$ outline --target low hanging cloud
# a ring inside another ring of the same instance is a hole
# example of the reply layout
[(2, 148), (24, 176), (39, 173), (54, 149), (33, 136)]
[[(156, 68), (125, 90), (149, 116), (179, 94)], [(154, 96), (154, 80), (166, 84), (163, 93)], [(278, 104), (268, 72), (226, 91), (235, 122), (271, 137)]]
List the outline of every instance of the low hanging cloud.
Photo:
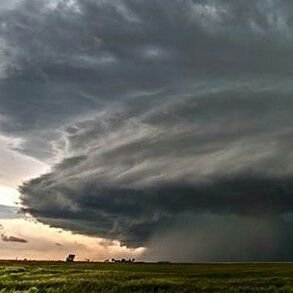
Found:
[(16, 236), (7, 236), (7, 233), (5, 232), (5, 228), (1, 223), (0, 225), (0, 229), (1, 233), (0, 237), (3, 242), (12, 242), (25, 243), (29, 242), (27, 240)]
[(14, 236), (8, 236), (4, 234), (1, 234), (1, 240), (5, 242), (10, 242), (23, 243), (27, 243), (28, 241), (22, 238), (21, 238)]
[[(292, 57), (292, 3), (284, 0), (239, 1), (163, 0), (138, 1), (126, 0), (46, 1), (22, 0), (0, 11), (0, 53), (6, 56), (5, 63), (1, 64), (0, 97), (0, 130), (5, 135), (21, 138), (21, 143), (13, 147), (15, 151), (49, 162), (57, 162), (48, 173), (25, 183), (20, 187), (23, 210), (46, 224), (84, 234), (97, 235), (112, 240), (118, 240), (130, 246), (149, 246), (155, 248), (165, 241), (157, 236), (180, 235), (182, 219), (187, 219), (190, 223), (187, 235), (194, 235), (194, 239), (202, 239), (203, 231), (215, 230), (210, 223), (220, 219), (237, 219), (235, 229), (247, 233), (250, 223), (260, 223), (262, 235), (269, 235), (271, 223), (282, 222), (279, 226), (282, 233), (273, 233), (276, 244), (267, 254), (279, 257), (289, 238), (284, 237), (287, 227), (291, 226), (289, 219), (293, 209), (292, 190), (293, 167), (292, 162)], [(249, 244), (245, 258), (258, 255)], [(219, 247), (223, 247), (223, 235), (219, 235)], [(289, 250), (285, 249), (287, 258), (293, 257)], [(192, 251), (193, 258), (198, 259), (199, 255)], [(204, 220), (207, 213), (211, 218)]]

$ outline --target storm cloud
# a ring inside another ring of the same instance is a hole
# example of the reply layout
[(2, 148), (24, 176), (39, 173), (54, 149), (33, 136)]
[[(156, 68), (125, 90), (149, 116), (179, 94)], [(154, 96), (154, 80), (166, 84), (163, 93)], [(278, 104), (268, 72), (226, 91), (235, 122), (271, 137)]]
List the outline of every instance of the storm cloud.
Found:
[[(261, 232), (278, 242), (265, 256), (293, 258), (292, 254), (285, 247), (292, 238), (284, 236), (289, 228), (293, 208), (292, 189), (292, 114), (293, 34), (292, 1), (280, 0), (239, 1), (163, 0), (138, 1), (126, 0), (44, 1), (24, 0), (0, 7), (0, 56), (4, 56), (0, 62), (0, 130), (3, 135), (20, 139), (13, 150), (50, 163), (52, 167), (50, 172), (23, 184), (20, 188), (23, 211), (29, 213), (41, 222), (72, 231), (121, 241), (129, 246), (153, 246), (165, 242), (157, 235), (180, 235), (181, 225), (185, 218), (189, 222), (187, 235), (202, 235), (203, 231), (215, 231), (210, 223), (221, 218), (237, 221), (234, 228), (240, 231), (235, 237), (249, 233), (248, 226), (261, 222)], [(247, 254), (240, 256), (247, 259), (261, 253), (261, 240), (257, 240), (259, 250), (247, 245)], [(219, 239), (234, 237), (223, 232)], [(187, 257), (199, 259), (198, 253), (193, 253)], [(259, 236), (252, 231), (251, 238)], [(193, 243), (191, 236), (187, 242)]]

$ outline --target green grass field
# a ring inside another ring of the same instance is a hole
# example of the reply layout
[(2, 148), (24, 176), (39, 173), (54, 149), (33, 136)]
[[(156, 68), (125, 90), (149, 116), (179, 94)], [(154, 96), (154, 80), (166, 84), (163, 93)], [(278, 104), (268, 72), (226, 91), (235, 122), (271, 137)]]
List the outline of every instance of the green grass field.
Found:
[(280, 264), (157, 264), (114, 264), (92, 263), (74, 263), (70, 264), (49, 262), (21, 262), (1, 261), (0, 266), (0, 292), (95, 292), (293, 292), (293, 264), (286, 263)]

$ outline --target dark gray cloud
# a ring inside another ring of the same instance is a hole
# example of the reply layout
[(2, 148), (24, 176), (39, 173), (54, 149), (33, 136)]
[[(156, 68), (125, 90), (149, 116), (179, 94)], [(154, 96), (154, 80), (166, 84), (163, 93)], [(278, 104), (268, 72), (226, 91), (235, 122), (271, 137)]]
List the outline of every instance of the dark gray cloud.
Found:
[(14, 236), (8, 236), (4, 234), (1, 234), (1, 240), (5, 242), (12, 242), (23, 243), (27, 243), (28, 241), (22, 238), (21, 238)]
[[(239, 177), (226, 179), (220, 178), (210, 183), (201, 183), (192, 185), (183, 182), (173, 183), (159, 183), (155, 186), (131, 187), (120, 185), (105, 186), (103, 182), (96, 181), (87, 177), (84, 181), (79, 181), (61, 178), (62, 183), (56, 183), (46, 174), (44, 177), (32, 181), (26, 186), (22, 186), (23, 204), (30, 207), (25, 210), (34, 215), (40, 220), (53, 225), (88, 234), (97, 234), (107, 238), (119, 239), (129, 245), (134, 246), (144, 245), (157, 229), (172, 223), (174, 217), (186, 214), (199, 214), (208, 212), (216, 214), (233, 214), (252, 217), (277, 215), (289, 213), (293, 211), (292, 190), (292, 184), (288, 178), (277, 179), (253, 176)], [(44, 197), (41, 202), (37, 197), (40, 193)]]
[(222, 261), (285, 261), (292, 260), (291, 252), (292, 236), (292, 216), (280, 217), (276, 216), (246, 217), (248, 216), (230, 215), (225, 214), (219, 215), (204, 213), (206, 214), (186, 215), (175, 218), (172, 225), (167, 229), (159, 229), (148, 243), (149, 249), (144, 253), (144, 258), (156, 261), (161, 260), (181, 261), (188, 262), (196, 260), (205, 262)]
[[(150, 245), (161, 242), (156, 237), (180, 230), (179, 225), (187, 216), (191, 224), (188, 231), (209, 229), (211, 220), (217, 221), (218, 217), (236, 217), (240, 235), (248, 233), (249, 223), (264, 223), (263, 235), (270, 234), (269, 226), (275, 224), (282, 233), (273, 235), (280, 241), (267, 255), (281, 256), (277, 251), (286, 250), (288, 258), (293, 256), (283, 247), (288, 240), (284, 235), (290, 224), (277, 225), (278, 219), (292, 212), (292, 98), (293, 88), (291, 80), (293, 70), (292, 1), (280, 0), (241, 1), (209, 0), (140, 1), (124, 0), (47, 1), (23, 0), (0, 9), (0, 56), (4, 56), (0, 71), (0, 127), (2, 134), (22, 138), (22, 143), (14, 147), (15, 150), (43, 160), (58, 160), (49, 173), (25, 183), (21, 188), (23, 208), (41, 221), (51, 225), (81, 233), (117, 239), (131, 246)], [(197, 216), (206, 213), (215, 215), (199, 227)], [(246, 257), (257, 255), (248, 244)]]

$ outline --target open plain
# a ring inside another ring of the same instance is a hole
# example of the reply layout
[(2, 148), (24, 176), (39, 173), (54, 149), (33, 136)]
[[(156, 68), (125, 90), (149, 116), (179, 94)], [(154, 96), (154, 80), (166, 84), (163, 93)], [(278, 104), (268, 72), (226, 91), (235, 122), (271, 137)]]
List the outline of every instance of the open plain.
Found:
[(36, 262), (0, 261), (0, 292), (76, 292), (80, 293), (85, 292), (293, 292), (293, 263), (254, 263), (210, 264), (154, 264), (150, 263), (136, 264), (90, 263)]

